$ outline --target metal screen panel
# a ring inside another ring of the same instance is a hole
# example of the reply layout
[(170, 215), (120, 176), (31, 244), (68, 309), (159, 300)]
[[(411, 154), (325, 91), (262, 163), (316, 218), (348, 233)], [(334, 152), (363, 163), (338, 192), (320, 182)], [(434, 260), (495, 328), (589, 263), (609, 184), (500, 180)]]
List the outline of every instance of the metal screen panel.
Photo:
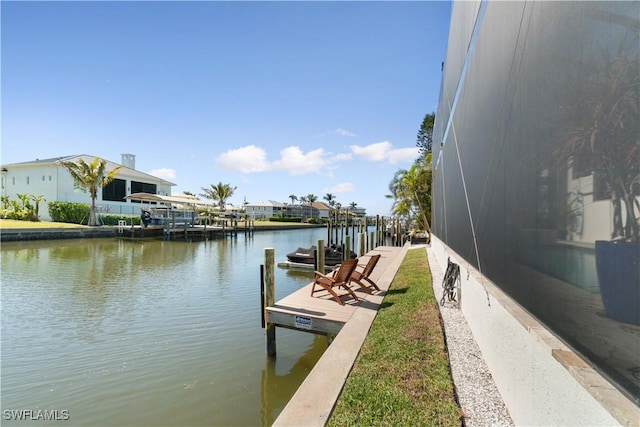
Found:
[(640, 2), (466, 2), (454, 2), (442, 87), (434, 131), (433, 232), (586, 358), (634, 400), (640, 403), (640, 249), (637, 232), (640, 215), (640, 67), (639, 56)]

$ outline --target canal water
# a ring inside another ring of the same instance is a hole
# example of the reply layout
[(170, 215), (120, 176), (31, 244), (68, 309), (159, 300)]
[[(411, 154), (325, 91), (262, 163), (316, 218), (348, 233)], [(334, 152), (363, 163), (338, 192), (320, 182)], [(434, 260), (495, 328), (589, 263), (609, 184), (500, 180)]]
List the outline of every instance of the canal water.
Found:
[[(195, 242), (148, 240), (92, 239), (3, 243), (1, 249), (1, 391), (2, 425), (142, 426), (271, 425), (327, 347), (326, 337), (278, 328), (277, 333), (277, 357), (273, 361), (266, 356), (260, 309), (260, 266), (264, 261), (264, 248), (275, 247), (276, 262), (284, 261), (286, 253), (327, 238), (325, 228), (256, 233), (250, 236)], [(276, 300), (309, 283), (313, 274), (276, 268)], [(12, 420), (20, 417), (38, 421), (26, 423)]]

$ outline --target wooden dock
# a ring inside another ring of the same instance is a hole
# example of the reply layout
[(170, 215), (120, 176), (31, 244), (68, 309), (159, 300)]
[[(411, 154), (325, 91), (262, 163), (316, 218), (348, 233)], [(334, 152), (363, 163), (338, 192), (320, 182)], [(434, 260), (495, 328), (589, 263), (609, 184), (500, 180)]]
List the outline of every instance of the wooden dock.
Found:
[(271, 325), (286, 328), (327, 335), (331, 337), (336, 335), (349, 320), (358, 308), (362, 308), (377, 311), (396, 273), (404, 253), (401, 247), (379, 246), (359, 259), (358, 264), (365, 264), (371, 255), (380, 253), (381, 257), (370, 278), (380, 287), (381, 291), (374, 291), (371, 296), (354, 283), (352, 287), (360, 301), (356, 301), (349, 297), (343, 297), (344, 305), (339, 305), (327, 291), (315, 292), (311, 297), (311, 283), (267, 307), (265, 316), (267, 325)]
[(186, 226), (182, 225), (173, 227), (167, 226), (153, 226), (144, 227), (136, 225), (136, 226), (120, 226), (118, 236), (131, 238), (154, 237), (160, 237), (166, 240), (203, 240), (233, 236), (241, 234), (253, 233), (253, 227), (224, 226), (214, 225), (202, 225)]

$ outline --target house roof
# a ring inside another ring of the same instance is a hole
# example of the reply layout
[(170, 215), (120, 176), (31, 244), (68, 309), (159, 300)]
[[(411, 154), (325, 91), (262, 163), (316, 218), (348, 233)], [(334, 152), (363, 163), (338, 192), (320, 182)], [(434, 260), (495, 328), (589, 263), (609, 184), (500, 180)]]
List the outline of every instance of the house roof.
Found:
[(333, 210), (333, 208), (325, 204), (326, 203), (315, 201), (317, 202), (310, 203), (306, 203), (301, 206), (311, 206), (319, 210), (325, 210), (329, 211)]
[[(38, 159), (30, 161), (2, 165), (2, 169), (16, 166), (20, 167), (53, 164), (59, 163), (62, 161), (74, 161), (79, 158), (83, 158), (87, 163), (99, 156), (93, 156), (85, 154), (78, 155), (75, 155), (56, 157), (44, 159)], [(147, 181), (154, 181), (164, 185), (175, 186), (176, 184), (163, 179), (114, 162), (106, 159), (103, 159), (107, 161), (107, 169), (111, 170), (121, 165), (121, 169), (119, 173), (134, 178), (143, 179)]]
[(259, 206), (266, 207), (283, 207), (286, 205), (283, 203), (271, 200), (267, 200), (262, 202), (254, 203), (249, 203), (244, 206), (249, 207), (261, 207)]
[(4, 164), (3, 167), (8, 166), (13, 166), (18, 165), (23, 166), (39, 164), (44, 164), (55, 163), (61, 161), (66, 161), (75, 157), (79, 157), (79, 155), (72, 155), (68, 156), (55, 157), (44, 159), (37, 159), (29, 161), (13, 163), (11, 164)]

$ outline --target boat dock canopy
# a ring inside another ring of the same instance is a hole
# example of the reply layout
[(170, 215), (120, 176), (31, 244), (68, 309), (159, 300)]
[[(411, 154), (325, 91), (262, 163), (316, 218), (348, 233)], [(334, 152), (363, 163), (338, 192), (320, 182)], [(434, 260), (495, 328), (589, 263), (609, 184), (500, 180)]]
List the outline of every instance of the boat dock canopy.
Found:
[(173, 204), (188, 205), (206, 207), (215, 207), (214, 203), (200, 200), (191, 196), (166, 196), (148, 193), (134, 193), (125, 197), (125, 199), (143, 202), (152, 202), (168, 204)]

